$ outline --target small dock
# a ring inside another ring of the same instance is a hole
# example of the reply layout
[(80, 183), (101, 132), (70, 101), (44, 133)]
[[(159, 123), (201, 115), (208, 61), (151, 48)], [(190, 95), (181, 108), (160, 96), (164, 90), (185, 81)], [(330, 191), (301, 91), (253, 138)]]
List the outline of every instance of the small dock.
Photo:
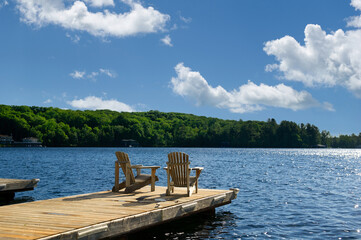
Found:
[(3, 197), (10, 200), (14, 197), (16, 191), (17, 192), (28, 191), (33, 190), (37, 185), (37, 183), (41, 180), (37, 179), (26, 180), (20, 179), (6, 179), (0, 178), (0, 197)]
[(179, 189), (169, 197), (165, 195), (166, 187), (156, 186), (156, 191), (152, 192), (149, 185), (132, 193), (125, 194), (121, 192), (117, 193), (111, 191), (107, 191), (53, 199), (4, 206), (0, 207), (0, 239), (12, 240), (17, 239), (39, 239), (43, 240), (58, 239), (99, 239), (124, 235), (131, 232), (137, 231), (194, 214), (207, 211), (212, 211), (217, 207), (228, 204), (237, 197), (238, 189), (223, 190), (201, 189), (190, 197), (187, 197), (186, 190)]

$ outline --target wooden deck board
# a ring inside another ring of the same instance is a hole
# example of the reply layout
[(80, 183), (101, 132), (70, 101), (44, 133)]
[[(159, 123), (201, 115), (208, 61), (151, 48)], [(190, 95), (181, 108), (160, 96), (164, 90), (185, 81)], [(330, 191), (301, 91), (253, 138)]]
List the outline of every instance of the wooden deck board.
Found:
[(9, 222), (0, 222), (0, 225), (5, 227), (11, 227), (17, 229), (15, 228), (20, 228), (24, 227), (36, 230), (39, 229), (44, 229), (44, 226), (46, 226), (46, 229), (54, 230), (62, 232), (68, 230), (69, 227), (55, 226), (50, 225), (52, 224), (40, 223), (29, 223)]
[(0, 239), (59, 239), (63, 238), (70, 239), (86, 239), (90, 237), (97, 239), (118, 235), (178, 218), (197, 212), (223, 205), (229, 203), (236, 198), (237, 191), (229, 190), (221, 190), (199, 189), (199, 193), (187, 198), (186, 189), (182, 190), (177, 189), (177, 193), (170, 196), (165, 196), (166, 187), (161, 187), (157, 186), (156, 191), (151, 192), (149, 187), (142, 188), (133, 193), (126, 194), (121, 192), (117, 193), (107, 191), (60, 198), (5, 206), (0, 206)]

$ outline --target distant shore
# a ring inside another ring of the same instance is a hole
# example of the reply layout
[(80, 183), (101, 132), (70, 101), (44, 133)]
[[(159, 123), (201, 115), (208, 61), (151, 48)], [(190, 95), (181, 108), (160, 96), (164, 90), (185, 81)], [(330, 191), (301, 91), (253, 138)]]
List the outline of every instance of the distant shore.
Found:
[(331, 136), (329, 132), (325, 130), (320, 131), (317, 126), (309, 123), (298, 124), (294, 122), (285, 120), (278, 123), (271, 118), (266, 121), (259, 121), (227, 120), (181, 113), (166, 113), (157, 111), (139, 112), (117, 112), (108, 110), (84, 111), (65, 110), (51, 107), (37, 107), (0, 105), (0, 145), (34, 146), (61, 147), (139, 147), (190, 147), (213, 148), (326, 148), (361, 148), (361, 133), (349, 135)]

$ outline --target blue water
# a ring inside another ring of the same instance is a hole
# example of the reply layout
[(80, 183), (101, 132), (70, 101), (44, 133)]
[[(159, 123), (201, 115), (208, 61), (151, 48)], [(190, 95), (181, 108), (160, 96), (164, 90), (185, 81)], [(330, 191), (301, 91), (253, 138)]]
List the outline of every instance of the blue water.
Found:
[[(361, 239), (361, 150), (351, 149), (235, 149), (151, 148), (8, 148), (0, 148), (0, 178), (41, 178), (38, 187), (33, 191), (16, 194), (15, 203), (73, 195), (111, 189), (113, 184), (115, 151), (124, 151), (128, 153), (133, 164), (154, 165), (164, 166), (170, 151), (183, 151), (190, 155), (192, 166), (201, 166), (205, 168), (201, 175), (199, 184), (201, 188), (221, 189), (240, 188), (239, 197), (230, 204), (217, 209), (215, 217), (194, 217), (160, 227), (144, 233), (143, 238), (160, 239)], [(156, 184), (166, 186), (166, 172), (160, 168), (157, 173), (160, 179)]]

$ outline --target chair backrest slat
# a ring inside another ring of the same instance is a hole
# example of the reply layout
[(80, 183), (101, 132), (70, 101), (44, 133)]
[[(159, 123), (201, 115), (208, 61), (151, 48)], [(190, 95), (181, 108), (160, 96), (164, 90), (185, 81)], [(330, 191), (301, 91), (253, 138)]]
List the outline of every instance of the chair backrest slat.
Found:
[(189, 161), (189, 157), (187, 154), (180, 152), (173, 152), (168, 154), (168, 158), (169, 162), (168, 166), (170, 174), (175, 186), (183, 187), (187, 186), (187, 176), (189, 173), (188, 171), (190, 162)]
[(124, 175), (126, 175), (126, 168), (128, 167), (130, 170), (130, 184), (133, 184), (135, 182), (135, 178), (133, 172), (130, 168), (131, 165), (130, 162), (128, 154), (123, 152), (117, 152), (115, 153), (118, 160), (118, 162), (123, 171)]

